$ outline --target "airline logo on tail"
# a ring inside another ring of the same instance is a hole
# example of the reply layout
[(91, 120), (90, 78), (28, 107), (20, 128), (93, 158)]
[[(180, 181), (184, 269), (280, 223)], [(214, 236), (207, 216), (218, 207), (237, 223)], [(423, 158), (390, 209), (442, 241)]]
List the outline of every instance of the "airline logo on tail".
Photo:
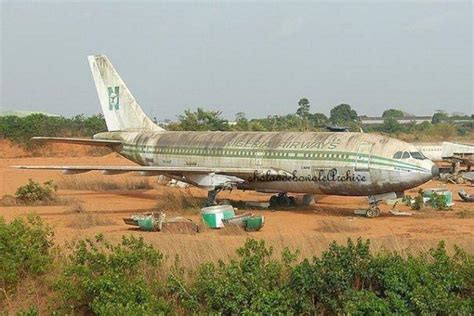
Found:
[(109, 105), (109, 110), (119, 110), (119, 86), (114, 86), (116, 87), (108, 87)]

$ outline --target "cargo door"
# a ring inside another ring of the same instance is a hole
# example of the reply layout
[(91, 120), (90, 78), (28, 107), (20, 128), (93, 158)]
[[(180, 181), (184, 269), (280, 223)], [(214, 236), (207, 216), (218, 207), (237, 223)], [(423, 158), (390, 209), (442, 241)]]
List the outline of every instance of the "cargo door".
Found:
[(370, 163), (373, 145), (375, 145), (373, 143), (363, 142), (361, 143), (360, 143), (358, 147), (358, 151), (355, 160), (355, 171), (369, 171), (370, 167)]

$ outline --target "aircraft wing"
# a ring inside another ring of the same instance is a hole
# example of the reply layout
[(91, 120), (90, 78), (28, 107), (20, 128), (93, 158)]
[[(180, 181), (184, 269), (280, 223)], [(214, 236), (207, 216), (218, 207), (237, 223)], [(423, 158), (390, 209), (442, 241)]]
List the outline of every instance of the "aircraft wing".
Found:
[(258, 176), (275, 175), (282, 175), (291, 176), (290, 172), (274, 168), (263, 168), (259, 169), (247, 168), (218, 168), (185, 166), (94, 166), (12, 166), (13, 168), (33, 170), (53, 170), (62, 171), (66, 174), (76, 174), (85, 173), (91, 171), (100, 171), (106, 175), (121, 174), (131, 172), (138, 172), (143, 176), (148, 176), (163, 175), (201, 187), (212, 189), (216, 187), (233, 187), (241, 183), (244, 183)]
[(234, 168), (230, 167), (218, 168), (205, 167), (183, 166), (12, 166), (12, 168), (35, 170), (55, 170), (62, 171), (67, 174), (72, 174), (83, 173), (91, 171), (101, 171), (105, 174), (118, 174), (130, 172), (139, 172), (143, 175), (190, 174), (215, 174), (238, 175), (263, 175), (267, 174), (272, 175), (292, 175), (288, 172), (274, 168), (263, 168), (259, 169), (249, 168)]
[(32, 137), (31, 140), (38, 143), (63, 143), (83, 145), (97, 146), (106, 147), (113, 147), (118, 146), (122, 144), (122, 142), (118, 140), (105, 140), (97, 139), (77, 138), (73, 138), (53, 137)]

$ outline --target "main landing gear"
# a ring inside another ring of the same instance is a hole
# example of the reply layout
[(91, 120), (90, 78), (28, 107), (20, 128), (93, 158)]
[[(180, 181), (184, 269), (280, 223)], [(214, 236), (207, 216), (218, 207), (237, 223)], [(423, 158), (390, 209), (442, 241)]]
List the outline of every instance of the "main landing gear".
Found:
[(279, 193), (278, 195), (274, 195), (269, 199), (270, 208), (286, 208), (294, 206), (296, 205), (295, 198), (292, 196), (287, 196), (289, 195), (285, 192), (286, 193)]
[(379, 205), (380, 201), (378, 201), (374, 203), (369, 203), (369, 207), (366, 211), (366, 217), (370, 218), (374, 218), (379, 216), (381, 213), (380, 209), (378, 205)]

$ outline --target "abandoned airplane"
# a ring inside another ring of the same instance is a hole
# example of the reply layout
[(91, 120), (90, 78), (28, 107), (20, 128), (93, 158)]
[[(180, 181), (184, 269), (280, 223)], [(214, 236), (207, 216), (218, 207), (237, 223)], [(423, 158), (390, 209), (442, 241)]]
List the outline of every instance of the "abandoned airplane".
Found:
[(436, 166), (412, 145), (389, 137), (362, 133), (314, 132), (220, 132), (166, 131), (152, 122), (144, 113), (106, 56), (98, 55), (88, 57), (108, 131), (96, 134), (90, 139), (35, 137), (36, 141), (55, 142), (108, 147), (139, 165), (136, 166), (16, 166), (21, 169), (63, 170), (65, 174), (76, 174), (96, 170), (106, 175), (137, 172), (145, 176), (164, 175), (208, 190), (209, 204), (215, 204), (217, 192), (226, 189), (256, 190), (260, 192), (277, 193), (270, 198), (270, 206), (290, 206), (294, 200), (288, 193), (318, 194), (356, 196), (369, 196), (368, 217), (377, 217), (380, 213), (378, 205), (380, 201), (402, 195), (404, 191), (428, 181), (438, 172)]

